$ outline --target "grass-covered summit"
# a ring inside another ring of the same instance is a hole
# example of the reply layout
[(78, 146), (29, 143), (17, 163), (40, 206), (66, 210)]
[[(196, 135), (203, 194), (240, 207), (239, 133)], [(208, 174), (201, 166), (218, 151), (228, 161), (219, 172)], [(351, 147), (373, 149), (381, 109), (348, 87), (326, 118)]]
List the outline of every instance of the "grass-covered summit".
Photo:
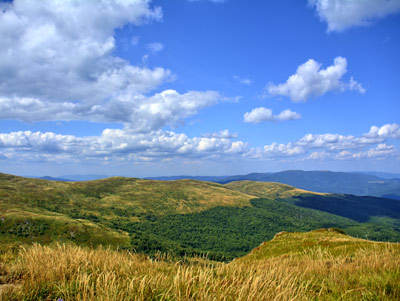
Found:
[(259, 246), (254, 249), (248, 254), (237, 260), (244, 262), (254, 261), (283, 256), (290, 256), (299, 257), (316, 252), (321, 254), (328, 253), (333, 257), (344, 256), (354, 257), (360, 251), (366, 251), (371, 250), (383, 252), (389, 245), (400, 252), (400, 243), (389, 244), (382, 242), (377, 242), (353, 237), (348, 235), (338, 228), (323, 228), (308, 232), (279, 232), (269, 241), (264, 242)]

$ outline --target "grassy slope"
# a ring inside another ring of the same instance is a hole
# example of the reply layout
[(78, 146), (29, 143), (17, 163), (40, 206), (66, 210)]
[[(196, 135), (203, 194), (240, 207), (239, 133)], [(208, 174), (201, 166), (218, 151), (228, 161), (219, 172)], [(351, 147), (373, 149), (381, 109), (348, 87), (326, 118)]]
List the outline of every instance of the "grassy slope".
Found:
[(11, 205), (23, 209), (40, 212), (44, 209), (48, 209), (52, 211), (64, 211), (68, 213), (75, 210), (78, 215), (80, 206), (87, 212), (109, 218), (126, 215), (139, 217), (143, 214), (152, 214), (158, 216), (166, 214), (197, 212), (217, 206), (229, 206), (242, 207), (248, 205), (251, 196), (235, 191), (228, 190), (223, 186), (218, 184), (193, 180), (183, 180), (167, 182), (117, 177), (85, 182), (60, 182), (26, 178), (8, 175), (0, 174), (0, 190), (1, 206)]
[[(357, 218), (339, 214), (335, 211), (327, 210), (325, 205), (333, 203), (331, 198), (336, 198), (342, 202), (339, 209), (348, 204), (360, 206), (361, 197), (352, 198), (311, 192), (302, 190), (284, 184), (245, 181), (221, 185), (213, 183), (191, 180), (168, 181), (168, 182), (116, 177), (101, 180), (84, 182), (58, 182), (32, 179), (0, 174), (0, 242), (35, 242), (48, 243), (54, 241), (93, 245), (104, 244), (123, 247), (132, 247), (136, 250), (145, 252), (164, 251), (173, 251), (177, 254), (207, 252), (214, 258), (233, 258), (245, 254), (265, 240), (271, 239), (275, 233), (282, 231), (306, 231), (323, 227), (338, 227), (343, 228), (352, 235), (380, 240), (400, 241), (400, 220), (388, 214), (380, 216), (370, 216), (370, 211), (375, 212), (376, 207), (367, 207), (369, 211), (355, 210), (359, 213), (367, 214), (368, 220), (360, 222)], [(314, 209), (315, 204), (325, 206)], [(385, 199), (375, 199), (380, 202)]]
[(92, 245), (105, 244), (116, 246), (129, 246), (130, 239), (127, 233), (117, 229), (125, 229), (127, 224), (155, 219), (160, 216), (170, 214), (196, 212), (217, 206), (233, 206), (238, 207), (249, 206), (251, 197), (242, 193), (229, 190), (221, 185), (206, 182), (185, 180), (170, 182), (153, 181), (119, 177), (87, 182), (60, 182), (26, 178), (3, 174), (0, 174), (0, 242), (36, 242), (47, 243), (55, 241), (64, 242), (70, 241), (85, 245)]
[(379, 243), (356, 239), (331, 230), (322, 229), (308, 233), (287, 233), (279, 235), (244, 257), (228, 264), (212, 262), (202, 258), (197, 258), (176, 262), (167, 258), (149, 259), (143, 255), (112, 251), (105, 249), (91, 249), (73, 246), (57, 246), (45, 247), (37, 245), (20, 251), (18, 256), (7, 253), (0, 254), (0, 279), (8, 285), (0, 285), (0, 296), (7, 300), (169, 300), (377, 300), (398, 300), (400, 296), (400, 244)]
[(246, 181), (239, 181), (230, 183), (224, 185), (228, 188), (250, 194), (255, 196), (277, 201), (283, 203), (291, 204), (298, 207), (313, 209), (349, 219), (356, 222), (354, 225), (339, 226), (345, 229), (348, 234), (355, 236), (376, 240), (397, 242), (400, 241), (400, 201), (396, 200), (366, 196), (358, 196), (338, 194), (322, 193), (317, 193), (295, 188), (288, 185), (277, 183)]
[(326, 194), (312, 192), (296, 188), (292, 186), (284, 184), (272, 182), (264, 182), (250, 181), (244, 180), (246, 181), (238, 181), (229, 183), (224, 185), (226, 187), (233, 190), (238, 191), (258, 197), (274, 199), (285, 198), (306, 194), (320, 195), (324, 195)]
[(263, 243), (258, 247), (254, 249), (247, 255), (237, 260), (241, 262), (249, 262), (282, 256), (302, 256), (313, 252), (328, 253), (333, 256), (354, 256), (358, 251), (363, 250), (365, 251), (370, 250), (382, 251), (390, 245), (400, 253), (400, 243), (388, 243), (372, 241), (353, 237), (346, 234), (342, 230), (332, 228), (320, 229), (305, 233), (303, 232), (281, 232), (276, 234), (272, 240)]

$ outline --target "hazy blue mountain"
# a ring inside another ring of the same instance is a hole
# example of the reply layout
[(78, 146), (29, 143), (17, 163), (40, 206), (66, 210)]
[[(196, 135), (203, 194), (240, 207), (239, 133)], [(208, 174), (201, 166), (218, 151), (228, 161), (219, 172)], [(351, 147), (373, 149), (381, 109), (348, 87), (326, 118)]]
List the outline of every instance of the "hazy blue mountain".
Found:
[(193, 176), (181, 175), (179, 176), (171, 176), (151, 177), (147, 177), (143, 179), (147, 179), (152, 180), (171, 181), (184, 179), (197, 180), (213, 182), (223, 182), (225, 179), (229, 177), (230, 176)]
[(97, 180), (106, 178), (110, 177), (109, 175), (105, 175), (89, 174), (85, 174), (81, 175), (65, 175), (58, 177), (62, 179), (67, 179), (73, 181), (86, 181)]
[(44, 177), (40, 177), (37, 179), (42, 179), (52, 181), (58, 181), (67, 182), (72, 181), (72, 180), (64, 178), (55, 177), (47, 176), (42, 176)]
[(346, 172), (316, 171), (289, 170), (275, 173), (254, 173), (240, 176), (240, 175), (228, 177), (218, 183), (227, 183), (242, 180), (247, 180), (269, 182), (276, 182), (286, 184), (307, 190), (318, 192), (335, 193), (360, 195), (362, 196), (366, 195), (384, 197), (395, 199), (400, 199), (400, 179), (386, 179), (367, 174)]
[[(222, 176), (190, 176), (150, 177), (146, 179), (165, 180), (192, 179), (206, 181), (210, 181), (224, 184), (236, 181), (247, 180), (269, 182), (276, 182), (286, 184), (310, 191), (332, 193), (351, 194), (364, 196), (366, 195), (390, 198), (393, 199), (400, 199), (400, 179), (392, 178), (398, 174), (381, 173), (377, 172), (346, 172), (316, 171), (289, 170), (275, 173), (252, 173), (244, 175)], [(376, 176), (381, 174), (382, 177)]]
[(365, 172), (361, 172), (359, 173), (367, 174), (375, 176), (386, 179), (400, 179), (400, 173), (392, 173), (380, 172), (369, 171)]

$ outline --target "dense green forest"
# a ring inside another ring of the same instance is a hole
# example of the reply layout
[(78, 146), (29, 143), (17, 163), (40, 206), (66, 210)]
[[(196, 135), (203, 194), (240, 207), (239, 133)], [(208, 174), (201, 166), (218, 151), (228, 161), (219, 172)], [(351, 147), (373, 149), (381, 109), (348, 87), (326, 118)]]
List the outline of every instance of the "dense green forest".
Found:
[(387, 218), (383, 221), (378, 219), (363, 223), (353, 219), (316, 210), (303, 208), (280, 201), (258, 198), (251, 201), (251, 207), (238, 208), (226, 207), (217, 207), (200, 212), (181, 215), (168, 215), (152, 221), (131, 224), (125, 230), (132, 233), (132, 246), (136, 250), (142, 252), (153, 252), (155, 246), (164, 252), (176, 250), (181, 253), (188, 252), (208, 253), (210, 258), (217, 259), (223, 258), (230, 259), (244, 255), (264, 241), (270, 240), (277, 233), (281, 231), (308, 231), (320, 228), (337, 227), (354, 236), (386, 241), (400, 241), (400, 229), (398, 220)]

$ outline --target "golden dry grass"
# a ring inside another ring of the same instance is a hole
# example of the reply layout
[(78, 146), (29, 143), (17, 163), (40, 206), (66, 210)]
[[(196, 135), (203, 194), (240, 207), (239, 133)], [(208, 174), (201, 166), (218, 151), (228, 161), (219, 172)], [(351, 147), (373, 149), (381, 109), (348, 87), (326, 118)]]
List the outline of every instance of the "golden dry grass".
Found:
[(383, 247), (360, 248), (352, 254), (334, 255), (326, 249), (314, 247), (299, 252), (256, 261), (235, 261), (228, 264), (212, 262), (202, 258), (197, 258), (176, 262), (167, 258), (151, 259), (143, 255), (114, 251), (102, 248), (92, 249), (68, 245), (41, 246), (37, 245), (21, 250), (16, 261), (7, 260), (3, 268), (7, 282), (15, 285), (3, 289), (3, 300), (197, 300), (362, 300), (395, 300), (400, 298), (400, 252), (397, 245), (387, 244)]
[(318, 193), (296, 188), (292, 186), (284, 184), (272, 182), (264, 182), (250, 181), (244, 180), (246, 181), (238, 181), (229, 183), (224, 185), (226, 187), (232, 190), (239, 191), (243, 193), (259, 197), (276, 199), (277, 198), (286, 198), (306, 194), (321, 195), (325, 195), (325, 193)]

